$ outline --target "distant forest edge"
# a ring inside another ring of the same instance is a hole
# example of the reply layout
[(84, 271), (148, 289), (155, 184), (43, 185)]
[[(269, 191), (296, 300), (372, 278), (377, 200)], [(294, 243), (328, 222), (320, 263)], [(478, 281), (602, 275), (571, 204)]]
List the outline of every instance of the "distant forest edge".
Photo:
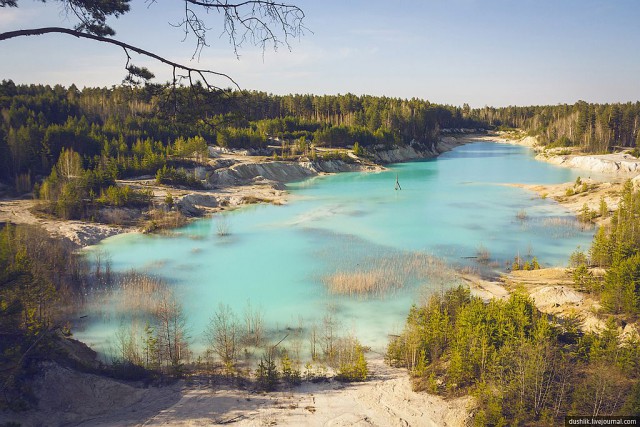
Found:
[[(416, 143), (427, 149), (432, 149), (441, 133), (463, 128), (480, 130), (517, 128), (536, 136), (547, 146), (578, 146), (588, 152), (608, 152), (620, 147), (634, 147), (640, 144), (640, 102), (621, 104), (589, 104), (582, 101), (569, 105), (471, 109), (467, 104), (461, 107), (433, 104), (425, 100), (364, 96), (350, 94), (333, 96), (295, 95), (282, 96), (252, 91), (228, 91), (209, 93), (196, 87), (179, 89), (173, 93), (165, 86), (150, 85), (143, 88), (123, 87), (78, 89), (74, 86), (17, 85), (5, 79), (0, 86), (0, 181), (21, 193), (30, 191), (46, 177), (50, 178), (62, 156), (66, 162), (67, 172), (88, 174), (86, 187), (97, 196), (114, 184), (116, 179), (171, 170), (173, 160), (190, 156), (209, 145), (260, 150), (277, 141), (285, 141), (302, 155), (313, 152), (310, 147), (350, 148), (355, 145), (361, 152)], [(50, 181), (51, 188), (62, 178), (55, 175)]]

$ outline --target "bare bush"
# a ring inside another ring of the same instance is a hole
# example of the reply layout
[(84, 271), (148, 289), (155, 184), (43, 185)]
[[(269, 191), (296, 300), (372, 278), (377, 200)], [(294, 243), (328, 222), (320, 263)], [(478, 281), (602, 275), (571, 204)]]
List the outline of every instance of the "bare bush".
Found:
[(325, 360), (331, 365), (335, 363), (337, 354), (335, 346), (339, 335), (340, 326), (336, 314), (336, 309), (335, 305), (328, 305), (322, 321), (322, 327), (320, 339)]
[(526, 211), (527, 210), (521, 209), (516, 214), (516, 218), (520, 221), (522, 222), (527, 220), (528, 219), (528, 215)]
[(230, 235), (231, 230), (230, 229), (230, 225), (226, 215), (218, 215), (216, 218), (216, 231), (218, 236), (222, 237)]
[(176, 228), (183, 226), (186, 222), (186, 217), (179, 211), (165, 211), (161, 209), (155, 209), (149, 212), (149, 219), (142, 227), (142, 232), (152, 232), (156, 230), (160, 230)]
[(156, 332), (159, 358), (160, 365), (170, 368), (173, 374), (181, 375), (184, 363), (188, 361), (191, 355), (189, 347), (186, 325), (186, 317), (182, 307), (172, 291), (166, 289), (160, 294), (154, 315), (157, 326)]
[(477, 258), (476, 259), (478, 263), (483, 264), (488, 264), (490, 261), (491, 256), (490, 252), (484, 245), (480, 244), (477, 248), (476, 253)]
[(131, 223), (135, 219), (135, 215), (129, 209), (119, 208), (106, 208), (101, 210), (99, 215), (100, 221), (107, 224), (120, 225), (125, 225)]
[(221, 303), (218, 308), (211, 318), (205, 333), (209, 348), (214, 354), (218, 356), (229, 372), (233, 370), (238, 358), (240, 350), (241, 334), (241, 328), (237, 318), (229, 306)]
[(116, 347), (114, 356), (114, 361), (127, 362), (142, 366), (143, 364), (143, 357), (140, 351), (141, 349), (137, 324), (134, 322), (128, 327), (121, 325), (115, 334), (116, 342)]
[(376, 270), (348, 272), (339, 272), (329, 276), (325, 277), (324, 281), (330, 292), (332, 293), (351, 296), (367, 294), (380, 295), (385, 293), (391, 288), (397, 288), (401, 287), (400, 281), (381, 269), (374, 269)]
[(168, 291), (165, 283), (158, 279), (150, 276), (134, 272), (131, 272), (122, 277), (117, 285), (118, 289), (116, 307), (123, 312), (136, 313), (140, 315), (155, 313), (161, 300)]
[(249, 300), (247, 303), (244, 313), (244, 321), (243, 340), (245, 344), (249, 346), (261, 347), (264, 336), (264, 316), (262, 311), (258, 308), (253, 309)]

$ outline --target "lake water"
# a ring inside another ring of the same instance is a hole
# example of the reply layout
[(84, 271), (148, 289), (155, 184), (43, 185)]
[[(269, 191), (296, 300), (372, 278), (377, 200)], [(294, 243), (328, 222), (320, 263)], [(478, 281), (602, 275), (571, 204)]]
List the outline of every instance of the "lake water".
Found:
[[(494, 269), (501, 269), (518, 254), (524, 257), (535, 255), (543, 266), (566, 265), (569, 254), (578, 246), (588, 247), (594, 231), (582, 230), (572, 221), (572, 215), (556, 203), (507, 184), (561, 183), (575, 180), (581, 172), (535, 161), (531, 151), (523, 147), (483, 142), (458, 147), (434, 160), (393, 165), (381, 173), (345, 173), (314, 178), (289, 186), (292, 192), (290, 203), (284, 206), (256, 205), (226, 213), (225, 220), (231, 235), (219, 237), (217, 218), (199, 220), (179, 230), (176, 236), (144, 235), (123, 235), (107, 239), (96, 247), (109, 255), (114, 271), (123, 272), (133, 269), (160, 277), (168, 283), (183, 304), (192, 341), (196, 348), (202, 348), (202, 332), (219, 303), (229, 304), (240, 317), (247, 303), (260, 309), (270, 330), (318, 324), (330, 308), (345, 330), (355, 333), (363, 343), (383, 351), (388, 335), (401, 329), (410, 305), (428, 293), (455, 283), (438, 264), (425, 263), (425, 254), (436, 256), (457, 267), (481, 268), (473, 258), (481, 245), (489, 251)], [(117, 327), (127, 316), (113, 311), (103, 301), (101, 309), (89, 313), (83, 324), (76, 329), (75, 337), (100, 350), (107, 350)], [(380, 294), (352, 296), (337, 295), (328, 291), (327, 284), (338, 275), (348, 283), (350, 274), (373, 271), (396, 286)], [(419, 270), (429, 270), (427, 275), (415, 271), (407, 259), (418, 259)], [(394, 190), (397, 175), (403, 190)]]

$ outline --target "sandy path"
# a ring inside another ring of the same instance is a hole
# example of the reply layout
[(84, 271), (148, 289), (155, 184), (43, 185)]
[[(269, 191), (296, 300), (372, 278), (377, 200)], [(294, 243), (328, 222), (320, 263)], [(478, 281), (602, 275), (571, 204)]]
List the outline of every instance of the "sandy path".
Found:
[(372, 377), (367, 383), (344, 384), (335, 381), (315, 384), (306, 382), (302, 385), (288, 390), (269, 393), (252, 393), (248, 391), (224, 387), (219, 388), (203, 385), (185, 389), (180, 400), (149, 419), (139, 421), (137, 425), (152, 426), (168, 425), (189, 426), (219, 424), (242, 426), (266, 426), (270, 425), (301, 426), (462, 426), (468, 415), (468, 408), (472, 403), (472, 398), (466, 397), (447, 401), (437, 396), (412, 391), (406, 370), (386, 366), (381, 357), (377, 356), (369, 360)]
[(282, 386), (280, 391), (266, 393), (226, 384), (215, 383), (210, 377), (203, 376), (180, 381), (172, 385), (161, 387), (146, 387), (72, 370), (53, 363), (49, 364), (35, 380), (33, 386), (39, 401), (37, 410), (14, 413), (0, 412), (0, 423), (17, 422), (25, 425), (127, 426), (204, 426), (213, 425), (254, 426), (392, 426), (451, 427), (464, 426), (469, 419), (474, 400), (469, 396), (446, 400), (437, 396), (413, 391), (406, 370), (387, 366), (380, 355), (369, 353), (370, 380), (360, 383), (341, 383), (333, 380), (319, 383), (307, 382), (292, 388)]

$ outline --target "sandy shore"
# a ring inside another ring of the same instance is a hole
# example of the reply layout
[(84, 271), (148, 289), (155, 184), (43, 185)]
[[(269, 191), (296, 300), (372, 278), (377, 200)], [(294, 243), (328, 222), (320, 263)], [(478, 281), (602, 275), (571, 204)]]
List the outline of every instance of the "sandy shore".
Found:
[(484, 140), (508, 144), (525, 146), (534, 149), (537, 153), (536, 160), (544, 161), (558, 166), (577, 169), (585, 172), (583, 177), (590, 178), (600, 181), (617, 181), (629, 179), (640, 175), (640, 158), (636, 158), (629, 154), (627, 150), (618, 153), (602, 154), (588, 154), (579, 152), (577, 148), (558, 148), (546, 149), (539, 142), (537, 138), (532, 136), (516, 137), (513, 133), (497, 132), (480, 138)]
[(368, 381), (360, 383), (341, 383), (333, 380), (325, 382), (307, 382), (295, 387), (283, 387), (278, 391), (265, 393), (223, 383), (215, 383), (210, 377), (193, 377), (162, 388), (137, 386), (89, 374), (82, 374), (52, 363), (37, 377), (35, 393), (39, 400), (39, 410), (15, 414), (0, 413), (0, 422), (18, 422), (29, 425), (136, 426), (197, 426), (222, 424), (237, 426), (428, 426), (464, 426), (474, 401), (470, 396), (446, 400), (429, 394), (413, 392), (406, 370), (388, 367), (379, 355), (369, 355), (368, 361), (372, 375)]
[(51, 236), (66, 239), (79, 247), (89, 246), (95, 244), (104, 239), (118, 234), (137, 231), (137, 229), (132, 227), (119, 227), (102, 224), (80, 221), (66, 220), (62, 220), (54, 218), (47, 218), (34, 215), (33, 210), (37, 202), (34, 200), (17, 200), (0, 200), (0, 222), (9, 222), (15, 224), (21, 224), (38, 225), (44, 228)]
[[(123, 233), (133, 233), (140, 232), (140, 228), (136, 226), (117, 226), (85, 221), (65, 220), (49, 217), (38, 216), (33, 213), (37, 200), (14, 199), (12, 200), (0, 200), (0, 222), (9, 222), (15, 224), (23, 224), (38, 225), (42, 227), (52, 236), (68, 240), (78, 247), (84, 247), (94, 245), (106, 238)], [(209, 215), (224, 210), (233, 209), (250, 203), (265, 202), (276, 204), (285, 204), (289, 196), (288, 192), (276, 189), (270, 184), (259, 184), (227, 187), (214, 190), (185, 190), (156, 186), (153, 180), (143, 179), (139, 180), (121, 180), (119, 184), (126, 184), (136, 189), (151, 189), (156, 202), (162, 203), (168, 192), (178, 201), (186, 196), (199, 196), (210, 202), (196, 206), (201, 215)]]

